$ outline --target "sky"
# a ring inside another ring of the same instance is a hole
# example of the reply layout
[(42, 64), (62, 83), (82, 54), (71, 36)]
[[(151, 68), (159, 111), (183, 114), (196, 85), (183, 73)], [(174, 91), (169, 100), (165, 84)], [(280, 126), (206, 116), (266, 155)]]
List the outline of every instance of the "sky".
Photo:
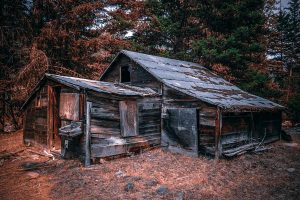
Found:
[(288, 4), (289, 0), (281, 0), (282, 6), (283, 8), (284, 6), (284, 8), (288, 6)]

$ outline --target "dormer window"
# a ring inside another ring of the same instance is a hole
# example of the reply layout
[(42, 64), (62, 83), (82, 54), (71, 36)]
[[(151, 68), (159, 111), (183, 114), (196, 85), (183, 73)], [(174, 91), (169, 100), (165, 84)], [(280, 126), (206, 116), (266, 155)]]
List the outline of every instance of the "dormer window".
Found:
[(129, 66), (122, 66), (121, 69), (121, 75), (120, 80), (121, 78), (120, 82), (123, 83), (130, 82), (131, 80), (130, 74), (130, 70)]

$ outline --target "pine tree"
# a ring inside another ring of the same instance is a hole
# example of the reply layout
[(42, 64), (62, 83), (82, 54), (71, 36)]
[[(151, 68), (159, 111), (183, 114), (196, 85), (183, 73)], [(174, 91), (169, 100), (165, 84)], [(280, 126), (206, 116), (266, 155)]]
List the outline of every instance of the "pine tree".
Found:
[(288, 72), (287, 83), (288, 81), (287, 88), (286, 100), (293, 118), (299, 121), (300, 109), (300, 76), (300, 0), (291, 0), (288, 5), (288, 7), (285, 11), (283, 18), (281, 22), (281, 26), (283, 27), (282, 35), (283, 35), (282, 39), (283, 43), (283, 56), (282, 58), (286, 65), (286, 68)]
[(50, 62), (50, 70), (57, 74), (60, 71), (65, 74), (83, 76), (89, 78), (97, 78), (107, 65), (115, 53), (122, 49), (130, 46), (130, 43), (127, 41), (126, 34), (136, 26), (135, 22), (141, 12), (142, 2), (131, 0), (127, 1), (121, 0), (98, 1), (94, 0), (78, 0), (74, 1), (64, 0), (55, 1), (43, 0), (33, 0), (33, 21), (34, 39), (33, 41), (36, 45), (37, 49), (44, 51), (49, 58)]
[(201, 23), (197, 17), (198, 10), (201, 3), (197, 1), (165, 0), (147, 0), (145, 3), (145, 16), (141, 17), (139, 29), (134, 34), (133, 38), (136, 50), (144, 51), (150, 53), (155, 53), (174, 58), (189, 60), (191, 59), (190, 54), (191, 45), (194, 40), (200, 37), (202, 28)]
[(30, 11), (26, 0), (13, 1), (9, 0), (1, 0), (0, 3), (0, 58), (0, 79), (8, 79), (24, 64), (24, 60), (22, 57), (24, 48), (30, 43), (31, 36), (30, 17)]
[(261, 56), (263, 52), (263, 47), (260, 42), (260, 38), (263, 34), (263, 30), (264, 18), (263, 14), (264, 0), (256, 1), (247, 0), (241, 1), (232, 0), (228, 1), (220, 1), (214, 0), (212, 1), (207, 1), (203, 2), (203, 7), (202, 12), (199, 13), (199, 17), (204, 21), (204, 24), (209, 30), (204, 38), (197, 41), (194, 45), (194, 51), (201, 61), (206, 63), (207, 65), (211, 66), (215, 64), (220, 64), (230, 69), (234, 76), (245, 80), (245, 73), (251, 64), (257, 64), (262, 61)]
[(30, 16), (31, 14), (28, 5), (28, 1), (24, 0), (15, 1), (7, 0), (1, 0), (0, 3), (0, 93), (1, 97), (5, 97), (5, 102), (0, 102), (5, 104), (5, 110), (0, 109), (0, 123), (4, 124), (4, 118), (11, 120), (12, 124), (18, 129), (18, 118), (21, 114), (19, 111), (19, 106), (23, 103), (15, 99), (11, 99), (11, 92), (13, 89), (13, 85), (15, 81), (17, 72), (28, 60), (26, 56), (27, 52), (27, 48), (30, 44), (32, 34), (30, 23)]

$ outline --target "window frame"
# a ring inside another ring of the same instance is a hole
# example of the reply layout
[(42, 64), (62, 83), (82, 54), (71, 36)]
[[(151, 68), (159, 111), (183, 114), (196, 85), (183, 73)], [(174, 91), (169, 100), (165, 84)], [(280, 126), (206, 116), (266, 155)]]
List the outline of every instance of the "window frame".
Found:
[[(132, 76), (131, 78), (132, 69), (130, 65), (122, 65), (120, 68), (120, 73), (119, 82), (122, 83), (131, 83), (131, 80)], [(127, 70), (129, 74), (129, 81), (124, 81), (122, 80), (123, 74), (124, 73), (122, 73), (124, 68), (127, 68)]]

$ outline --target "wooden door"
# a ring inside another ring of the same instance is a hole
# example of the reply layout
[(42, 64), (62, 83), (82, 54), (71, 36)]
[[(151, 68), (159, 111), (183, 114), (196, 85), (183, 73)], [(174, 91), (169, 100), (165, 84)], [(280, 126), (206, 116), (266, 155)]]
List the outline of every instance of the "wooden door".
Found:
[(169, 109), (167, 110), (169, 117), (168, 121), (168, 125), (170, 133), (168, 134), (173, 134), (173, 138), (176, 138), (177, 142), (181, 144), (183, 147), (188, 148), (195, 149), (197, 152), (198, 146), (198, 141), (197, 120), (197, 109), (195, 108), (178, 108), (174, 109)]
[(49, 102), (48, 107), (48, 143), (51, 150), (59, 151), (61, 148), (61, 136), (59, 136), (60, 119), (59, 118), (59, 102), (60, 88), (57, 88), (49, 86), (48, 87)]
[(129, 101), (120, 101), (119, 107), (120, 109), (120, 116), (121, 132), (122, 136), (126, 137), (127, 136), (135, 136), (138, 134), (137, 109), (137, 105), (136, 101), (131, 101), (133, 100)]

